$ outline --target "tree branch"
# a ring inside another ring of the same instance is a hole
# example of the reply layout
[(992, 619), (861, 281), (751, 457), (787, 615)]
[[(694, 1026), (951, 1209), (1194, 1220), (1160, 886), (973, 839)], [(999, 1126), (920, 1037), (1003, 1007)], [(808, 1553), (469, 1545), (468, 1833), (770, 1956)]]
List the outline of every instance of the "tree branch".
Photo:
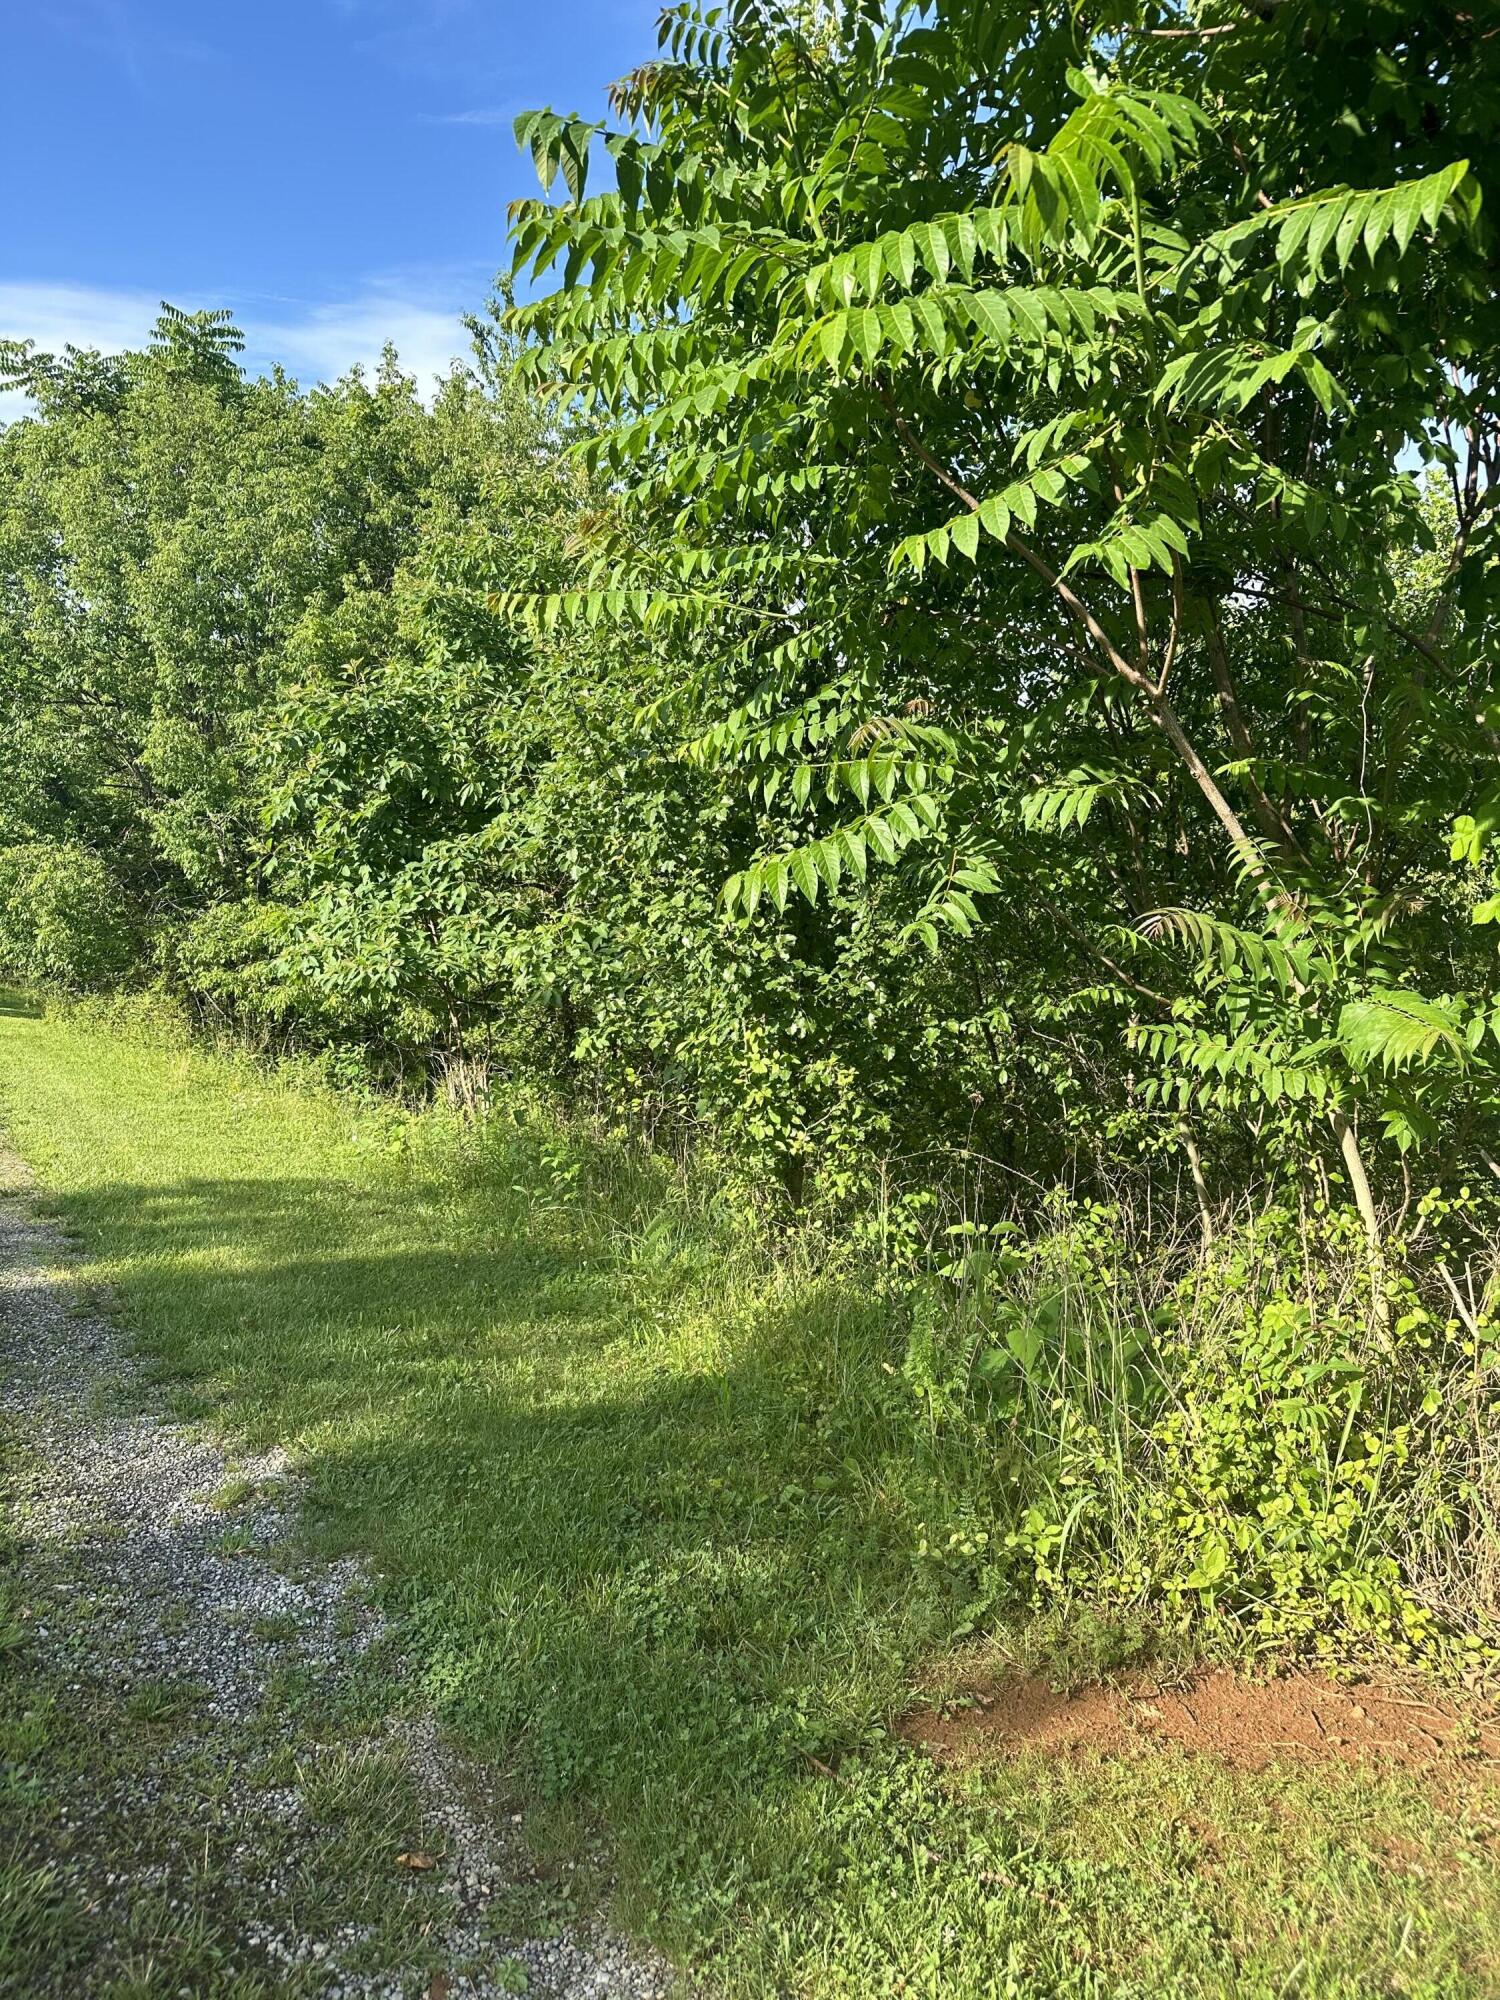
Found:
[(1254, 769), (1254, 746), (1232, 680), (1223, 634), (1216, 607), (1210, 604), (1207, 608), (1206, 631), (1207, 648), (1222, 717), (1236, 758), (1241, 762), (1257, 820), (1266, 834), (1286, 851), (1290, 858), (1305, 863), (1306, 857), (1289, 822), (1264, 789)]
[[(1068, 582), (1037, 551), (1012, 531), (1005, 536), (1003, 544), (1042, 578), (1073, 617), (1082, 625), (1117, 674), (1147, 699), (1156, 722), (1171, 743), (1232, 844), (1248, 874), (1264, 892), (1273, 889), (1263, 856), (1189, 737), (1164, 689), (1126, 658), (1103, 625)], [(917, 437), (883, 382), (876, 387), (900, 435), (924, 466), (975, 515), (982, 504)]]

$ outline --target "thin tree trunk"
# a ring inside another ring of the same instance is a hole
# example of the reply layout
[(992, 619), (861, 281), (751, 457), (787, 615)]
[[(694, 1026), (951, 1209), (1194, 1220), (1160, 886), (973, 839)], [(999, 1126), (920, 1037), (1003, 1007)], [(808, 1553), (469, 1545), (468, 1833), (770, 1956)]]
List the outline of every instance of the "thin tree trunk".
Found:
[(1329, 1120), (1335, 1135), (1357, 1209), (1366, 1233), (1368, 1266), (1372, 1291), (1372, 1307), (1377, 1323), (1383, 1328), (1389, 1324), (1389, 1305), (1386, 1293), (1386, 1273), (1382, 1233), (1373, 1195), (1358, 1143), (1355, 1127), (1342, 1111), (1336, 1107), (1329, 1111)]
[(1199, 1210), (1203, 1249), (1205, 1253), (1213, 1247), (1215, 1236), (1211, 1205), (1200, 1153), (1190, 1127), (1184, 1125), (1182, 1132), (1183, 1147), (1188, 1162)]
[[(1166, 675), (1156, 680), (1125, 657), (1103, 624), (1068, 581), (1041, 554), (1012, 530), (1003, 543), (1045, 581), (1121, 679), (1146, 698), (1154, 719), (1173, 746), (1263, 899), (1273, 906), (1278, 892), (1264, 857), (1186, 731), (1166, 691)], [(1386, 1317), (1383, 1250), (1378, 1217), (1354, 1128), (1337, 1109), (1330, 1114), (1356, 1206), (1367, 1237), (1377, 1313), (1384, 1324)], [(877, 389), (899, 433), (929, 471), (973, 513), (980, 512), (980, 501), (918, 438), (883, 384)]]

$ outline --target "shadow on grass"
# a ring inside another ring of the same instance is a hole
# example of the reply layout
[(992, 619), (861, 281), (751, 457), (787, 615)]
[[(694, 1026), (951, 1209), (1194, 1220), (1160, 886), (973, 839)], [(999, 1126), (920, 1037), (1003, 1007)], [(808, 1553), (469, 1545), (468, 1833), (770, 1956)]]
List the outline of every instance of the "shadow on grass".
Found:
[[(710, 1952), (733, 1997), (1094, 2000), (1107, 1991), (1219, 2000), (1293, 1991), (1338, 2000), (1409, 1989), (1476, 2000), (1495, 1991), (1495, 1898), (1428, 1804), (1393, 1781), (1276, 1771), (1259, 1780), (1164, 1759), (1087, 1766), (1000, 1763), (949, 1782), (886, 1730), (916, 1661), (976, 1616), (975, 1574), (1016, 1490), (993, 1437), (951, 1421), (934, 1436), (901, 1373), (902, 1329), (858, 1289), (777, 1278), (612, 1165), (497, 1119), (485, 1140), (258, 1081), (246, 1068), (51, 1026), (14, 1030), (0, 1063), (0, 1095), (86, 1252), (84, 1279), (110, 1285), (183, 1409), (212, 1407), (248, 1441), (288, 1443), (307, 1469), (317, 1538), (374, 1557), (420, 1700), (561, 1808), (527, 1815), (527, 1832), (561, 1858), (587, 1851), (589, 1809), (604, 1808), (618, 1843), (625, 1917), (674, 1952)], [(1328, 1836), (1332, 1823), (1374, 1829), (1377, 1845), (1342, 1854)], [(1395, 1839), (1423, 1847), (1422, 1869), (1386, 1871), (1381, 1856)], [(1201, 1867), (1182, 1836), (1204, 1826)]]
[(401, 1616), (422, 1692), (469, 1740), (548, 1795), (606, 1809), (639, 1882), (667, 1883), (680, 1923), (686, 1885), (701, 1875), (705, 1902), (689, 1926), (715, 1927), (734, 1882), (796, 1793), (828, 1790), (820, 1768), (879, 1736), (913, 1656), (951, 1629), (958, 1598), (912, 1562), (921, 1521), (950, 1507), (953, 1469), (929, 1453), (891, 1372), (892, 1324), (879, 1304), (826, 1286), (758, 1290), (710, 1265), (643, 1268), (601, 1234), (570, 1241), (567, 1223), (527, 1218), (501, 1190), (420, 1184), (353, 1190), (310, 1177), (98, 1189), (63, 1204), (165, 1369), (204, 1385), (232, 1430), (292, 1445), (306, 1468), (317, 1538), (372, 1555)]
[[(617, 1841), (624, 1919), (676, 1954), (706, 1954), (733, 2000), (797, 1993), (841, 2000), (900, 1993), (914, 2000), (1086, 2000), (1125, 1991), (1206, 2000), (1295, 1991), (1338, 2000), (1409, 1989), (1473, 2000), (1494, 1991), (1494, 1900), (1415, 1791), (1394, 1779), (1277, 1771), (1255, 1779), (1169, 1758), (1088, 1765), (1001, 1764), (949, 1781), (886, 1730), (915, 1662), (962, 1624), (975, 1565), (963, 1556), (915, 1559), (924, 1540), (944, 1552), (1005, 1515), (993, 1442), (925, 1430), (900, 1374), (901, 1331), (878, 1302), (846, 1288), (773, 1279), (723, 1245), (655, 1227), (563, 1187), (523, 1138), (480, 1157), (380, 1160), (359, 1124), (286, 1095), (241, 1099), (127, 1052), (112, 1054), (104, 1086), (52, 1082), (47, 1121), (69, 1135), (60, 1211), (88, 1247), (84, 1278), (110, 1284), (159, 1365), (252, 1441), (284, 1440), (307, 1469), (316, 1538), (373, 1557), (400, 1628), (414, 1694), (559, 1810), (527, 1813), (527, 1833), (561, 1858), (592, 1850), (591, 1812), (603, 1809)], [(1425, 1843), (1422, 1871), (1381, 1872), (1386, 1841)], [(1377, 1846), (1341, 1851), (1333, 1826), (1374, 1828)], [(1182, 1836), (1188, 1820), (1204, 1832), (1201, 1866)]]

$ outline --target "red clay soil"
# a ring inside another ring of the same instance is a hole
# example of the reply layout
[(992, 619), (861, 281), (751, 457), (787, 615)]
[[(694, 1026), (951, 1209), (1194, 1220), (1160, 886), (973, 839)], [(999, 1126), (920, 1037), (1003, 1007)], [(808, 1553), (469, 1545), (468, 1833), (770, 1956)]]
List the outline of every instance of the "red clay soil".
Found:
[(1377, 1683), (1339, 1684), (1309, 1672), (1252, 1682), (1229, 1670), (1219, 1670), (1167, 1687), (1148, 1680), (1061, 1695), (1035, 1676), (1013, 1676), (943, 1708), (914, 1711), (901, 1724), (902, 1735), (949, 1763), (1034, 1750), (1056, 1754), (1124, 1755), (1169, 1742), (1246, 1770), (1259, 1770), (1280, 1758), (1356, 1761), (1367, 1757), (1418, 1770), (1458, 1755), (1500, 1763), (1500, 1722), (1421, 1698), (1407, 1689)]

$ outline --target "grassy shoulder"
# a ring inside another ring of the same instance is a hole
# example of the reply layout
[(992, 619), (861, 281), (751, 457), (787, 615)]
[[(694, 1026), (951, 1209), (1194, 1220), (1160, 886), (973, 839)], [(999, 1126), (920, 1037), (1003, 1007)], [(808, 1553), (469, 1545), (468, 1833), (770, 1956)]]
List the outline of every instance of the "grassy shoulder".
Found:
[(680, 1955), (707, 1956), (731, 1993), (970, 1996), (1485, 1994), (1500, 1967), (1500, 1898), (1486, 1848), (1498, 1802), (1472, 1772), (1447, 1787), (1369, 1768), (1238, 1773), (1171, 1749), (1106, 1760), (1015, 1759), (944, 1771), (891, 1729), (918, 1675), (950, 1642), (967, 1609), (943, 1568), (914, 1561), (925, 1527), (971, 1499), (985, 1468), (955, 1460), (880, 1387), (900, 1358), (889, 1315), (859, 1289), (767, 1269), (638, 1176), (606, 1183), (547, 1134), (493, 1124), (484, 1137), (335, 1100), (186, 1047), (162, 1047), (18, 1010), (0, 1016), (0, 1111), (81, 1250), (84, 1281), (109, 1290), (187, 1413), (212, 1419), (249, 1444), (286, 1443), (309, 1475), (319, 1541), (373, 1557), (428, 1701), (535, 1800), (560, 1852), (598, 1815), (614, 1836), (624, 1919)]

